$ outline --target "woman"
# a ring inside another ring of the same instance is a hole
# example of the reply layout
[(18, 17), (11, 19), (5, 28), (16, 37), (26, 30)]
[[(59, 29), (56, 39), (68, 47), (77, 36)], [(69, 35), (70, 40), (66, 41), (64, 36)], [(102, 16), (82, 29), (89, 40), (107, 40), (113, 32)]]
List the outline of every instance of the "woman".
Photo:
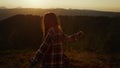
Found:
[(32, 59), (31, 64), (31, 68), (38, 62), (40, 62), (40, 68), (65, 68), (67, 67), (66, 62), (68, 62), (68, 58), (67, 60), (66, 57), (63, 53), (63, 43), (66, 42), (70, 42), (78, 40), (82, 37), (83, 33), (82, 31), (76, 33), (72, 35), (68, 36), (64, 34), (63, 33), (58, 17), (53, 13), (48, 13), (44, 15), (42, 22), (43, 39), (43, 41), (39, 49), (38, 49), (36, 54), (34, 58)]

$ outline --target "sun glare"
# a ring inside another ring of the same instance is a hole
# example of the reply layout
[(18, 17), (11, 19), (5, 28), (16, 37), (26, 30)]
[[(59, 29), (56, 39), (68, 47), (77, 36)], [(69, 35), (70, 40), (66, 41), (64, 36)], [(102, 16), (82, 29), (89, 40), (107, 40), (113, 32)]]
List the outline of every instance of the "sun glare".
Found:
[(26, 5), (24, 6), (32, 8), (39, 8), (42, 7), (40, 8), (45, 7), (43, 5), (45, 4), (45, 0), (27, 0), (25, 1)]
[(120, 13), (120, 6), (119, 8), (120, 4), (120, 0), (119, 1), (117, 0), (91, 0), (93, 1), (89, 0), (74, 0), (76, 1), (72, 0), (0, 0), (0, 7), (13, 8), (19, 7), (24, 8), (46, 8), (44, 9), (49, 8), (64, 8), (79, 9), (84, 9), (97, 10), (101, 10), (105, 11), (103, 10), (108, 11), (119, 11)]

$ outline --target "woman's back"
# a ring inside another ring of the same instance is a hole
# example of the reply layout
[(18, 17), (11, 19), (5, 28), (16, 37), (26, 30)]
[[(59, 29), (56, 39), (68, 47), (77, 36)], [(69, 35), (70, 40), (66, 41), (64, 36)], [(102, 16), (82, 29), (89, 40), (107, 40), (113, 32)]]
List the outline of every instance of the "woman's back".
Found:
[(66, 42), (71, 42), (79, 40), (80, 37), (81, 39), (82, 32), (79, 32), (72, 35), (68, 36), (62, 33), (64, 32), (62, 30), (60, 24), (57, 17), (54, 13), (49, 13), (47, 14), (43, 17), (42, 27), (43, 31), (43, 41), (34, 58), (33, 59), (32, 63), (39, 61), (40, 63), (40, 68), (64, 68), (69, 67), (69, 60), (63, 53), (63, 43)]

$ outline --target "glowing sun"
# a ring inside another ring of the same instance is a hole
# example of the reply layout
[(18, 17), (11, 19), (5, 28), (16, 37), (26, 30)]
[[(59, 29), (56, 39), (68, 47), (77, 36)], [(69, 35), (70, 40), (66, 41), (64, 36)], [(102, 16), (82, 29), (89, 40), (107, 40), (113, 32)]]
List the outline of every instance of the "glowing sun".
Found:
[(40, 8), (41, 7), (42, 8), (47, 6), (45, 6), (46, 0), (26, 0), (25, 2), (27, 7), (36, 8)]

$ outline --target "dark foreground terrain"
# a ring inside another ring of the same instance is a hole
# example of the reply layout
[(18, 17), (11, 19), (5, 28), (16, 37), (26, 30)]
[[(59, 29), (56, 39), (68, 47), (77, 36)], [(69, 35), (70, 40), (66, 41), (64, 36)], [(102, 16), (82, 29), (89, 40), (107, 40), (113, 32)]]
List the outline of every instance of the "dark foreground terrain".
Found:
[[(86, 52), (79, 52), (75, 51), (67, 52), (66, 50), (65, 54), (70, 58), (71, 66), (71, 68), (120, 68), (120, 61), (119, 63), (120, 59), (120, 55), (110, 55), (98, 54)], [(29, 61), (33, 56), (35, 53), (34, 51), (29, 51), (24, 50), (20, 51), (8, 51), (0, 53), (0, 68), (29, 68)], [(36, 67), (39, 67), (39, 64), (37, 64)]]

